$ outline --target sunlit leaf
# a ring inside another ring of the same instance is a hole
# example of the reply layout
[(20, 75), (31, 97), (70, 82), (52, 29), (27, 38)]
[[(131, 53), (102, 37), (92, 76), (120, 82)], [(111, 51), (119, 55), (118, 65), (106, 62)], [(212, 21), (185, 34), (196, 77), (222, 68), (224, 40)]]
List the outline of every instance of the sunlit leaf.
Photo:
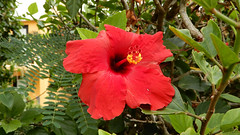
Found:
[(31, 4), (28, 8), (29, 13), (32, 15), (38, 12), (38, 7), (36, 2), (35, 2)]
[(22, 123), (18, 120), (12, 120), (8, 123), (4, 121), (1, 121), (1, 124), (6, 133), (7, 133), (17, 130), (20, 126), (21, 128)]
[(240, 108), (235, 108), (237, 109), (232, 109), (227, 112), (226, 113), (223, 117), (222, 121), (221, 122), (221, 126), (220, 128), (224, 131), (226, 131), (228, 129), (232, 128), (232, 127), (240, 125)]
[(189, 33), (189, 31), (184, 29), (180, 30), (175, 28), (171, 26), (169, 26), (169, 29), (177, 36), (184, 41), (189, 45), (198, 50), (205, 53), (205, 54), (208, 58), (212, 58), (211, 54), (202, 46), (197, 42), (194, 40), (192, 38), (189, 34), (186, 34), (186, 32)]
[(4, 105), (10, 110), (12, 109), (14, 102), (14, 96), (10, 93), (7, 92), (5, 93), (0, 94), (0, 103), (2, 103)]
[(219, 69), (217, 65), (213, 66), (210, 65), (205, 59), (203, 53), (199, 52), (199, 53), (195, 51), (192, 51), (192, 54), (195, 61), (199, 67), (204, 73), (209, 81), (213, 84), (216, 85), (218, 82), (222, 77), (222, 73), (220, 69)]
[(193, 129), (195, 128), (189, 127), (186, 131), (181, 133), (180, 135), (201, 135), (199, 133), (195, 133), (197, 132)]
[(210, 20), (209, 19), (207, 26), (202, 28), (201, 31), (203, 34), (204, 39), (203, 42), (200, 43), (209, 53), (212, 57), (215, 57), (217, 54), (216, 50), (210, 36), (210, 32), (211, 33), (215, 35), (219, 38), (221, 39), (222, 38), (221, 33), (221, 32), (218, 26), (214, 21)]
[(77, 30), (82, 40), (86, 39), (90, 39), (95, 38), (97, 37), (98, 33), (92, 31), (82, 28), (77, 28)]
[(228, 68), (231, 65), (240, 61), (237, 55), (224, 43), (219, 38), (213, 34), (211, 34), (211, 37), (215, 47), (217, 51), (219, 57), (224, 67)]
[(111, 16), (106, 19), (101, 23), (99, 25), (99, 31), (104, 30), (105, 30), (104, 24), (108, 24), (114, 26), (125, 30), (127, 21), (126, 15), (126, 11), (124, 9), (124, 11), (117, 13), (112, 16)]
[(170, 120), (173, 127), (178, 133), (181, 133), (188, 129), (190, 127), (194, 128), (193, 127), (193, 121), (192, 117), (188, 116), (184, 114), (179, 114), (175, 115), (169, 115)]
[(77, 13), (81, 7), (82, 0), (67, 0), (66, 3), (66, 7), (69, 12), (70, 16), (73, 18)]
[(236, 103), (240, 103), (240, 98), (230, 94), (226, 93), (225, 94), (221, 94), (221, 96), (220, 97), (232, 102)]

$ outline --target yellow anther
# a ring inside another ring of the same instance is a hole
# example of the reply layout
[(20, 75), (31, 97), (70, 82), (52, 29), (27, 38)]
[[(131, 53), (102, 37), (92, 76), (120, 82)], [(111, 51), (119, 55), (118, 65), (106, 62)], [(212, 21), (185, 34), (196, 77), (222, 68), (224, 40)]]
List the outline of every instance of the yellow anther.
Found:
[(140, 53), (137, 51), (132, 51), (129, 55), (128, 53), (127, 60), (130, 64), (135, 64), (139, 63), (142, 59), (141, 53)]

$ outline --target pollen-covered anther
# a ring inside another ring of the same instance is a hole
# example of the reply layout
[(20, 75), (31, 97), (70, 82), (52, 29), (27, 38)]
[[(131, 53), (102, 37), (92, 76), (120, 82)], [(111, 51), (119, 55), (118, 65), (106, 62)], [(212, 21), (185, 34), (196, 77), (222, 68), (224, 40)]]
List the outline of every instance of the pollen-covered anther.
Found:
[(131, 51), (127, 56), (127, 61), (131, 64), (135, 64), (139, 63), (142, 59), (141, 53), (138, 51)]

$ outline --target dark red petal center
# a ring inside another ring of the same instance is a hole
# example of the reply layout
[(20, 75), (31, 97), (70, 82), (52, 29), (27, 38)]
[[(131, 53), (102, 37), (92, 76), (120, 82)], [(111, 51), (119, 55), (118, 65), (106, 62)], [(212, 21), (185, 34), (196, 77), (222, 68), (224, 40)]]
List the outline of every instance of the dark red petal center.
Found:
[(129, 68), (128, 68), (130, 65), (127, 60), (126, 57), (126, 56), (121, 55), (117, 55), (111, 58), (110, 59), (110, 66), (112, 70), (113, 71), (117, 73), (125, 74), (125, 73), (129, 72)]

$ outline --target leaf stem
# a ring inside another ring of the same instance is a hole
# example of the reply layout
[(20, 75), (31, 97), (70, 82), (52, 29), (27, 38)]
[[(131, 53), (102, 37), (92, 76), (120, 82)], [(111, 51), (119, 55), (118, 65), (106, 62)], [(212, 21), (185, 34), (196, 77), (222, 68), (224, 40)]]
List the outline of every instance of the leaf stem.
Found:
[(223, 70), (223, 66), (214, 58), (210, 58), (210, 60), (214, 62), (220, 69), (222, 72)]
[(237, 28), (237, 30), (234, 44), (234, 51), (238, 56), (238, 54), (240, 50), (240, 28)]
[(197, 115), (187, 112), (184, 113), (187, 115), (193, 117), (200, 120), (200, 121), (204, 121), (206, 119), (203, 117), (201, 117)]
[(230, 25), (234, 26), (236, 28), (240, 28), (240, 22), (237, 22), (231, 19), (220, 12), (214, 8), (211, 10), (211, 14), (212, 13), (217, 17)]

